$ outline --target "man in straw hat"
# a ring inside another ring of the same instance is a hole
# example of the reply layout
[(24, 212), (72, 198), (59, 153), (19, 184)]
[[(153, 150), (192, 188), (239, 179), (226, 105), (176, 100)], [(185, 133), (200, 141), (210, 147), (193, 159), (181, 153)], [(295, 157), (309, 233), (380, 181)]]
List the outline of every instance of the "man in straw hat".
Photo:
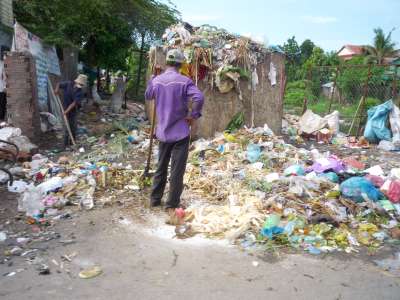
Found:
[[(157, 125), (156, 132), (156, 136), (159, 141), (159, 158), (157, 170), (154, 177), (151, 198), (151, 207), (160, 206), (167, 180), (169, 163), (171, 163), (170, 185), (168, 198), (166, 202), (166, 208), (171, 216), (175, 214), (175, 209), (180, 206), (180, 199), (183, 188), (183, 181), (188, 155), (190, 139), (190, 127), (194, 119), (200, 118), (204, 99), (204, 95), (196, 86), (191, 79), (185, 76), (181, 75), (178, 71), (185, 60), (183, 53), (180, 50), (174, 49), (167, 52), (167, 70), (162, 74), (152, 78), (148, 84), (145, 95), (146, 100), (155, 100)], [(192, 109), (189, 114), (188, 101), (192, 99)]]
[[(64, 113), (68, 120), (71, 130), (71, 132), (75, 140), (76, 135), (77, 125), (77, 116), (78, 108), (82, 100), (84, 94), (82, 89), (87, 86), (87, 75), (80, 74), (74, 81), (69, 81), (61, 82), (56, 88), (56, 94), (59, 94), (59, 90), (62, 89), (63, 91), (63, 101)], [(67, 147), (71, 145), (71, 141), (68, 132), (64, 132), (64, 147)]]

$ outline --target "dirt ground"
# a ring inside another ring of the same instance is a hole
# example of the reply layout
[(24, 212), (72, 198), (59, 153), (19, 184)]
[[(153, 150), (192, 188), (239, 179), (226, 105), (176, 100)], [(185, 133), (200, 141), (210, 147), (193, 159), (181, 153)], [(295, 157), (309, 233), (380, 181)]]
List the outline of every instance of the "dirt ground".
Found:
[[(76, 207), (64, 207), (63, 218), (45, 226), (27, 225), (24, 216), (17, 213), (17, 198), (15, 194), (8, 193), (4, 187), (0, 187), (0, 231), (8, 232), (8, 239), (0, 244), (0, 299), (182, 299), (387, 299), (399, 299), (400, 287), (400, 270), (387, 271), (377, 266), (374, 261), (386, 258), (395, 259), (400, 247), (395, 245), (386, 246), (377, 253), (369, 253), (365, 250), (357, 254), (334, 254), (313, 256), (303, 252), (283, 251), (272, 253), (261, 251), (245, 251), (224, 241), (210, 240), (200, 236), (182, 240), (176, 238), (174, 228), (165, 224), (165, 214), (160, 208), (152, 211), (144, 206), (146, 195), (122, 197), (111, 206), (97, 207), (90, 211), (81, 211)], [(375, 149), (363, 150), (353, 150), (336, 146), (318, 145), (320, 151), (330, 151), (344, 157), (356, 154), (365, 160), (368, 166), (380, 164), (385, 171), (400, 165), (400, 153), (383, 153)], [(103, 274), (91, 279), (79, 279), (79, 272), (94, 266), (100, 266)], [(50, 274), (40, 275), (43, 265), (47, 265)], [(8, 250), (19, 246), (15, 255), (6, 255)], [(29, 243), (15, 241), (19, 237), (29, 237)], [(312, 142), (305, 145), (295, 145), (299, 147), (311, 148)]]
[[(1, 275), (20, 269), (24, 270), (11, 277), (2, 276), (0, 280), (0, 295), (2, 299), (184, 299), (265, 299), (269, 297), (276, 299), (397, 299), (400, 291), (400, 282), (399, 278), (374, 266), (368, 259), (340, 256), (313, 257), (305, 254), (285, 254), (272, 261), (260, 254), (253, 254), (239, 251), (237, 247), (220, 242), (197, 238), (186, 240), (173, 239), (173, 228), (162, 224), (161, 212), (151, 213), (145, 223), (128, 209), (112, 207), (72, 215), (73, 219), (60, 221), (51, 229), (61, 236), (50, 241), (31, 245), (38, 250), (35, 254), (36, 259), (41, 258), (50, 268), (50, 275), (38, 275), (37, 266), (27, 264), (28, 256), (14, 258), (10, 267), (6, 262), (0, 265)], [(93, 265), (101, 266), (103, 272), (100, 276), (90, 279), (80, 279), (78, 275), (79, 271)], [(62, 255), (75, 256), (61, 268)]]

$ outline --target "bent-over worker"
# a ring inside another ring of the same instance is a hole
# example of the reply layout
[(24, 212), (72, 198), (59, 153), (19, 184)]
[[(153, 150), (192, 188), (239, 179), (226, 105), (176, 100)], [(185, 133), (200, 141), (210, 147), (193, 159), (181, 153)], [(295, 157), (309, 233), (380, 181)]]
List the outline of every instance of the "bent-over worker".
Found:
[[(164, 73), (151, 79), (148, 84), (145, 95), (146, 100), (154, 100), (156, 107), (156, 117), (157, 123), (156, 132), (156, 136), (159, 141), (159, 156), (157, 169), (153, 180), (153, 184), (151, 196), (151, 207), (160, 206), (167, 180), (169, 164), (171, 160), (170, 186), (168, 198), (166, 202), (166, 208), (172, 216), (176, 210), (180, 205), (180, 199), (183, 189), (183, 180), (188, 156), (190, 139), (190, 128), (194, 120), (200, 118), (204, 100), (203, 94), (196, 86), (190, 78), (182, 75), (178, 71), (185, 59), (183, 54), (180, 50), (174, 49), (167, 52), (167, 68)], [(188, 106), (190, 99), (192, 102), (192, 109), (190, 115)]]
[[(69, 81), (61, 82), (56, 88), (55, 92), (58, 96), (60, 88), (63, 90), (63, 103), (64, 113), (67, 118), (71, 131), (73, 137), (76, 138), (77, 122), (77, 118), (78, 108), (81, 103), (83, 96), (83, 89), (87, 84), (87, 75), (80, 74), (74, 81)], [(64, 147), (69, 147), (72, 143), (67, 130), (66, 130), (64, 134)]]

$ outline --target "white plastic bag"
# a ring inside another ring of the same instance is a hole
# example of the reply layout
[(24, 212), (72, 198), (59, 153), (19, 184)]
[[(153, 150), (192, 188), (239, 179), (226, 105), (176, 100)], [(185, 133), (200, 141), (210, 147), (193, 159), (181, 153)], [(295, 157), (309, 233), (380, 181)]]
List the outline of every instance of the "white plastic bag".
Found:
[(28, 185), (25, 191), (18, 201), (18, 210), (24, 212), (26, 212), (26, 215), (29, 216), (33, 217), (38, 214), (44, 209), (44, 205), (42, 201), (42, 193), (40, 188), (34, 186), (33, 182), (32, 184)]
[(52, 178), (44, 182), (37, 187), (41, 190), (41, 191), (43, 195), (45, 195), (49, 192), (54, 191), (62, 187), (63, 187), (63, 179), (60, 177), (52, 177)]
[(7, 141), (9, 140), (9, 138), (17, 136), (21, 136), (21, 132), (22, 133), (20, 128), (9, 127), (5, 127), (5, 128), (0, 129), (0, 139)]
[(312, 134), (312, 133), (320, 130), (326, 127), (328, 124), (327, 120), (312, 112), (311, 110), (307, 110), (301, 118), (300, 117), (299, 123), (300, 131), (305, 133), (308, 134)]
[(337, 111), (335, 111), (330, 114), (324, 117), (328, 124), (328, 126), (332, 133), (335, 135), (339, 133), (339, 125), (340, 127), (339, 120), (339, 112)]
[(271, 62), (270, 65), (270, 70), (268, 74), (268, 77), (270, 81), (272, 87), (274, 87), (277, 83), (277, 71), (275, 66), (273, 62)]
[(392, 110), (389, 115), (389, 119), (392, 133), (393, 137), (392, 140), (393, 144), (397, 147), (400, 147), (400, 110), (398, 106), (394, 105)]
[(9, 180), (9, 175), (3, 171), (0, 170), (0, 183), (4, 183), (8, 181), (6, 180)]
[(26, 190), (27, 186), (28, 186), (26, 182), (20, 180), (18, 181), (14, 181), (12, 185), (9, 184), (8, 187), (8, 191), (12, 193), (22, 193)]
[(378, 147), (377, 148), (384, 151), (395, 151), (396, 149), (395, 145), (392, 142), (384, 140), (381, 140), (379, 143)]

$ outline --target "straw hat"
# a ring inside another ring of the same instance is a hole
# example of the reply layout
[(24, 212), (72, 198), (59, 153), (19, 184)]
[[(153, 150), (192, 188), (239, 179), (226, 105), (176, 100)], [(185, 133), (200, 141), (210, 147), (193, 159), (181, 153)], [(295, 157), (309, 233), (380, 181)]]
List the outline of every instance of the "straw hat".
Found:
[(87, 84), (87, 76), (82, 74), (79, 74), (77, 78), (76, 78), (74, 82), (78, 85), (82, 86), (80, 87), (85, 87)]

